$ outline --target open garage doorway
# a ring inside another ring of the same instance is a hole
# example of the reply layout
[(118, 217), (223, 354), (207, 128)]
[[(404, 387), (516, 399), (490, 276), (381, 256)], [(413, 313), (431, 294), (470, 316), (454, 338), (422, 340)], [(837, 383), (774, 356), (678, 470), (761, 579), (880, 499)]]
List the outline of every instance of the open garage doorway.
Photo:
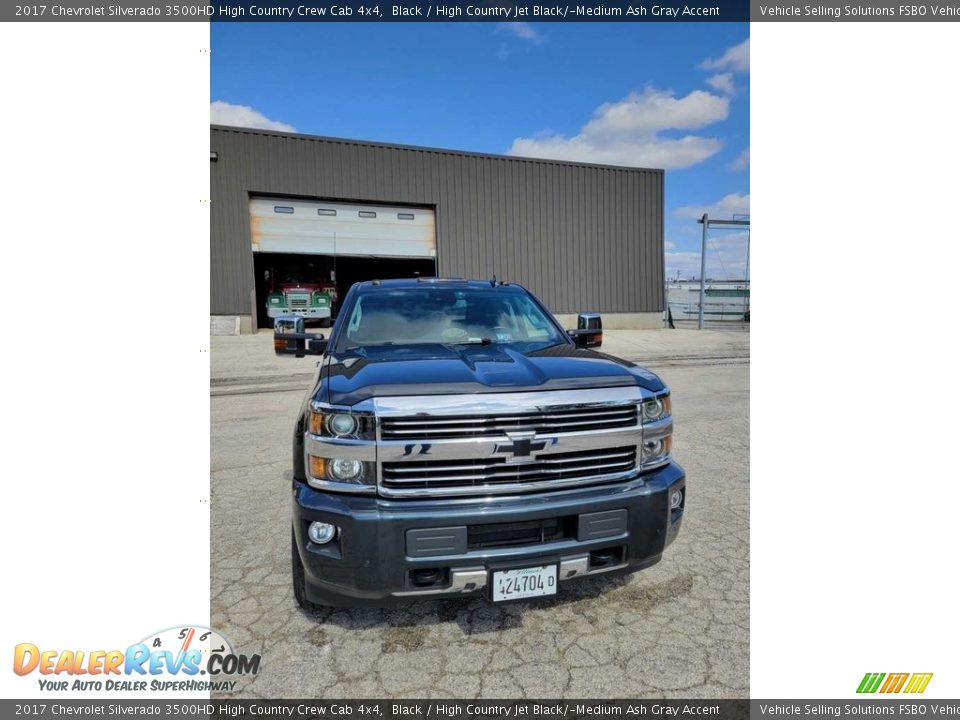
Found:
[(354, 283), (368, 280), (436, 276), (436, 261), (430, 258), (395, 258), (342, 256), (254, 252), (254, 264), (258, 328), (272, 328), (273, 322), (268, 313), (270, 299), (282, 294), (318, 317), (311, 318), (309, 314), (304, 314), (308, 325), (325, 327), (330, 323), (320, 317), (327, 314), (323, 305), (319, 306), (313, 295), (321, 295), (331, 299), (329, 318), (335, 319), (341, 303), (349, 289)]
[(340, 303), (353, 283), (367, 280), (436, 275), (436, 210), (430, 207), (398, 206), (315, 199), (251, 196), (249, 205), (252, 249), (254, 254), (255, 282), (258, 328), (272, 328), (271, 316), (291, 312), (303, 316), (308, 324), (326, 326), (336, 317)]

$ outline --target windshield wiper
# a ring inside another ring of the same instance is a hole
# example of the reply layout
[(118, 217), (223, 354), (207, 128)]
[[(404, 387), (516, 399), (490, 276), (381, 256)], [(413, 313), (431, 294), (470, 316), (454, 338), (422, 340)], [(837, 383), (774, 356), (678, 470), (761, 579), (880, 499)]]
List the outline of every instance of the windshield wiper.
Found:
[(486, 345), (491, 344), (495, 342), (492, 338), (485, 337), (483, 338), (473, 338), (462, 341), (457, 342), (445, 343), (451, 345)]
[(388, 342), (368, 344), (364, 343), (352, 344), (347, 344), (344, 349), (344, 350), (348, 351), (360, 349), (381, 347), (386, 346), (391, 346), (395, 344), (393, 341), (386, 341)]

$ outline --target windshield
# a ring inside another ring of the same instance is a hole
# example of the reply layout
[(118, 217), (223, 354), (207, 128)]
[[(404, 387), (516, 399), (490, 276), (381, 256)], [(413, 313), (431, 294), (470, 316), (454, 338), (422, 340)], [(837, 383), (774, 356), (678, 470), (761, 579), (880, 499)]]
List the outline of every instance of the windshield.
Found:
[(281, 282), (284, 284), (308, 284), (315, 285), (320, 284), (319, 275), (316, 271), (308, 270), (288, 270), (281, 275)]
[(406, 288), (393, 290), (384, 289), (359, 295), (351, 310), (340, 347), (344, 349), (381, 345), (441, 343), (446, 344), (505, 344), (524, 352), (562, 343), (564, 338), (554, 324), (523, 290), (482, 290), (439, 288)]

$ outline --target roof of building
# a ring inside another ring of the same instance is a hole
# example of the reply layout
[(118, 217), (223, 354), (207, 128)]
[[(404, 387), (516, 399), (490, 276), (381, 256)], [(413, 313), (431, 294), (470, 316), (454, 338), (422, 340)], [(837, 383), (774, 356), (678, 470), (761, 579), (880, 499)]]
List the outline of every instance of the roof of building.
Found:
[(296, 139), (328, 143), (334, 143), (366, 147), (413, 151), (426, 153), (533, 163), (572, 167), (597, 168), (630, 172), (653, 173), (664, 173), (663, 169), (578, 162), (545, 158), (529, 157), (487, 153), (422, 146), (388, 143), (373, 141), (333, 137), (232, 126), (217, 125), (211, 124), (211, 130), (279, 138), (284, 139)]

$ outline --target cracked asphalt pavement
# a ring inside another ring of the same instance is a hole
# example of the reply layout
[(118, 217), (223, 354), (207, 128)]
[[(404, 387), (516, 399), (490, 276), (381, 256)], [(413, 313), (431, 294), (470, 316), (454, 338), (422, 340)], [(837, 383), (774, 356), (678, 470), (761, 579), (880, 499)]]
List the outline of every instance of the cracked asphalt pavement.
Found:
[[(430, 600), (391, 610), (326, 609), (309, 614), (296, 607), (290, 584), (289, 529), (290, 495), (283, 473), (289, 468), (292, 426), (307, 383), (296, 389), (243, 379), (232, 394), (230, 381), (217, 382), (217, 375), (243, 374), (244, 358), (272, 352), (269, 336), (251, 339), (214, 338), (211, 418), (211, 623), (243, 654), (262, 654), (259, 674), (240, 678), (234, 691), (218, 698), (745, 698), (749, 692), (749, 333), (731, 339), (705, 331), (702, 343), (683, 331), (637, 331), (618, 331), (603, 350), (644, 363), (642, 334), (657, 333), (657, 351), (648, 365), (672, 387), (675, 422), (674, 455), (687, 472), (688, 495), (683, 530), (657, 566), (624, 578), (587, 578), (562, 583), (557, 598), (497, 607), (484, 600)], [(224, 372), (218, 365), (218, 353), (238, 359)], [(308, 367), (294, 359), (291, 377)], [(683, 348), (673, 359), (669, 351), (673, 341)]]

